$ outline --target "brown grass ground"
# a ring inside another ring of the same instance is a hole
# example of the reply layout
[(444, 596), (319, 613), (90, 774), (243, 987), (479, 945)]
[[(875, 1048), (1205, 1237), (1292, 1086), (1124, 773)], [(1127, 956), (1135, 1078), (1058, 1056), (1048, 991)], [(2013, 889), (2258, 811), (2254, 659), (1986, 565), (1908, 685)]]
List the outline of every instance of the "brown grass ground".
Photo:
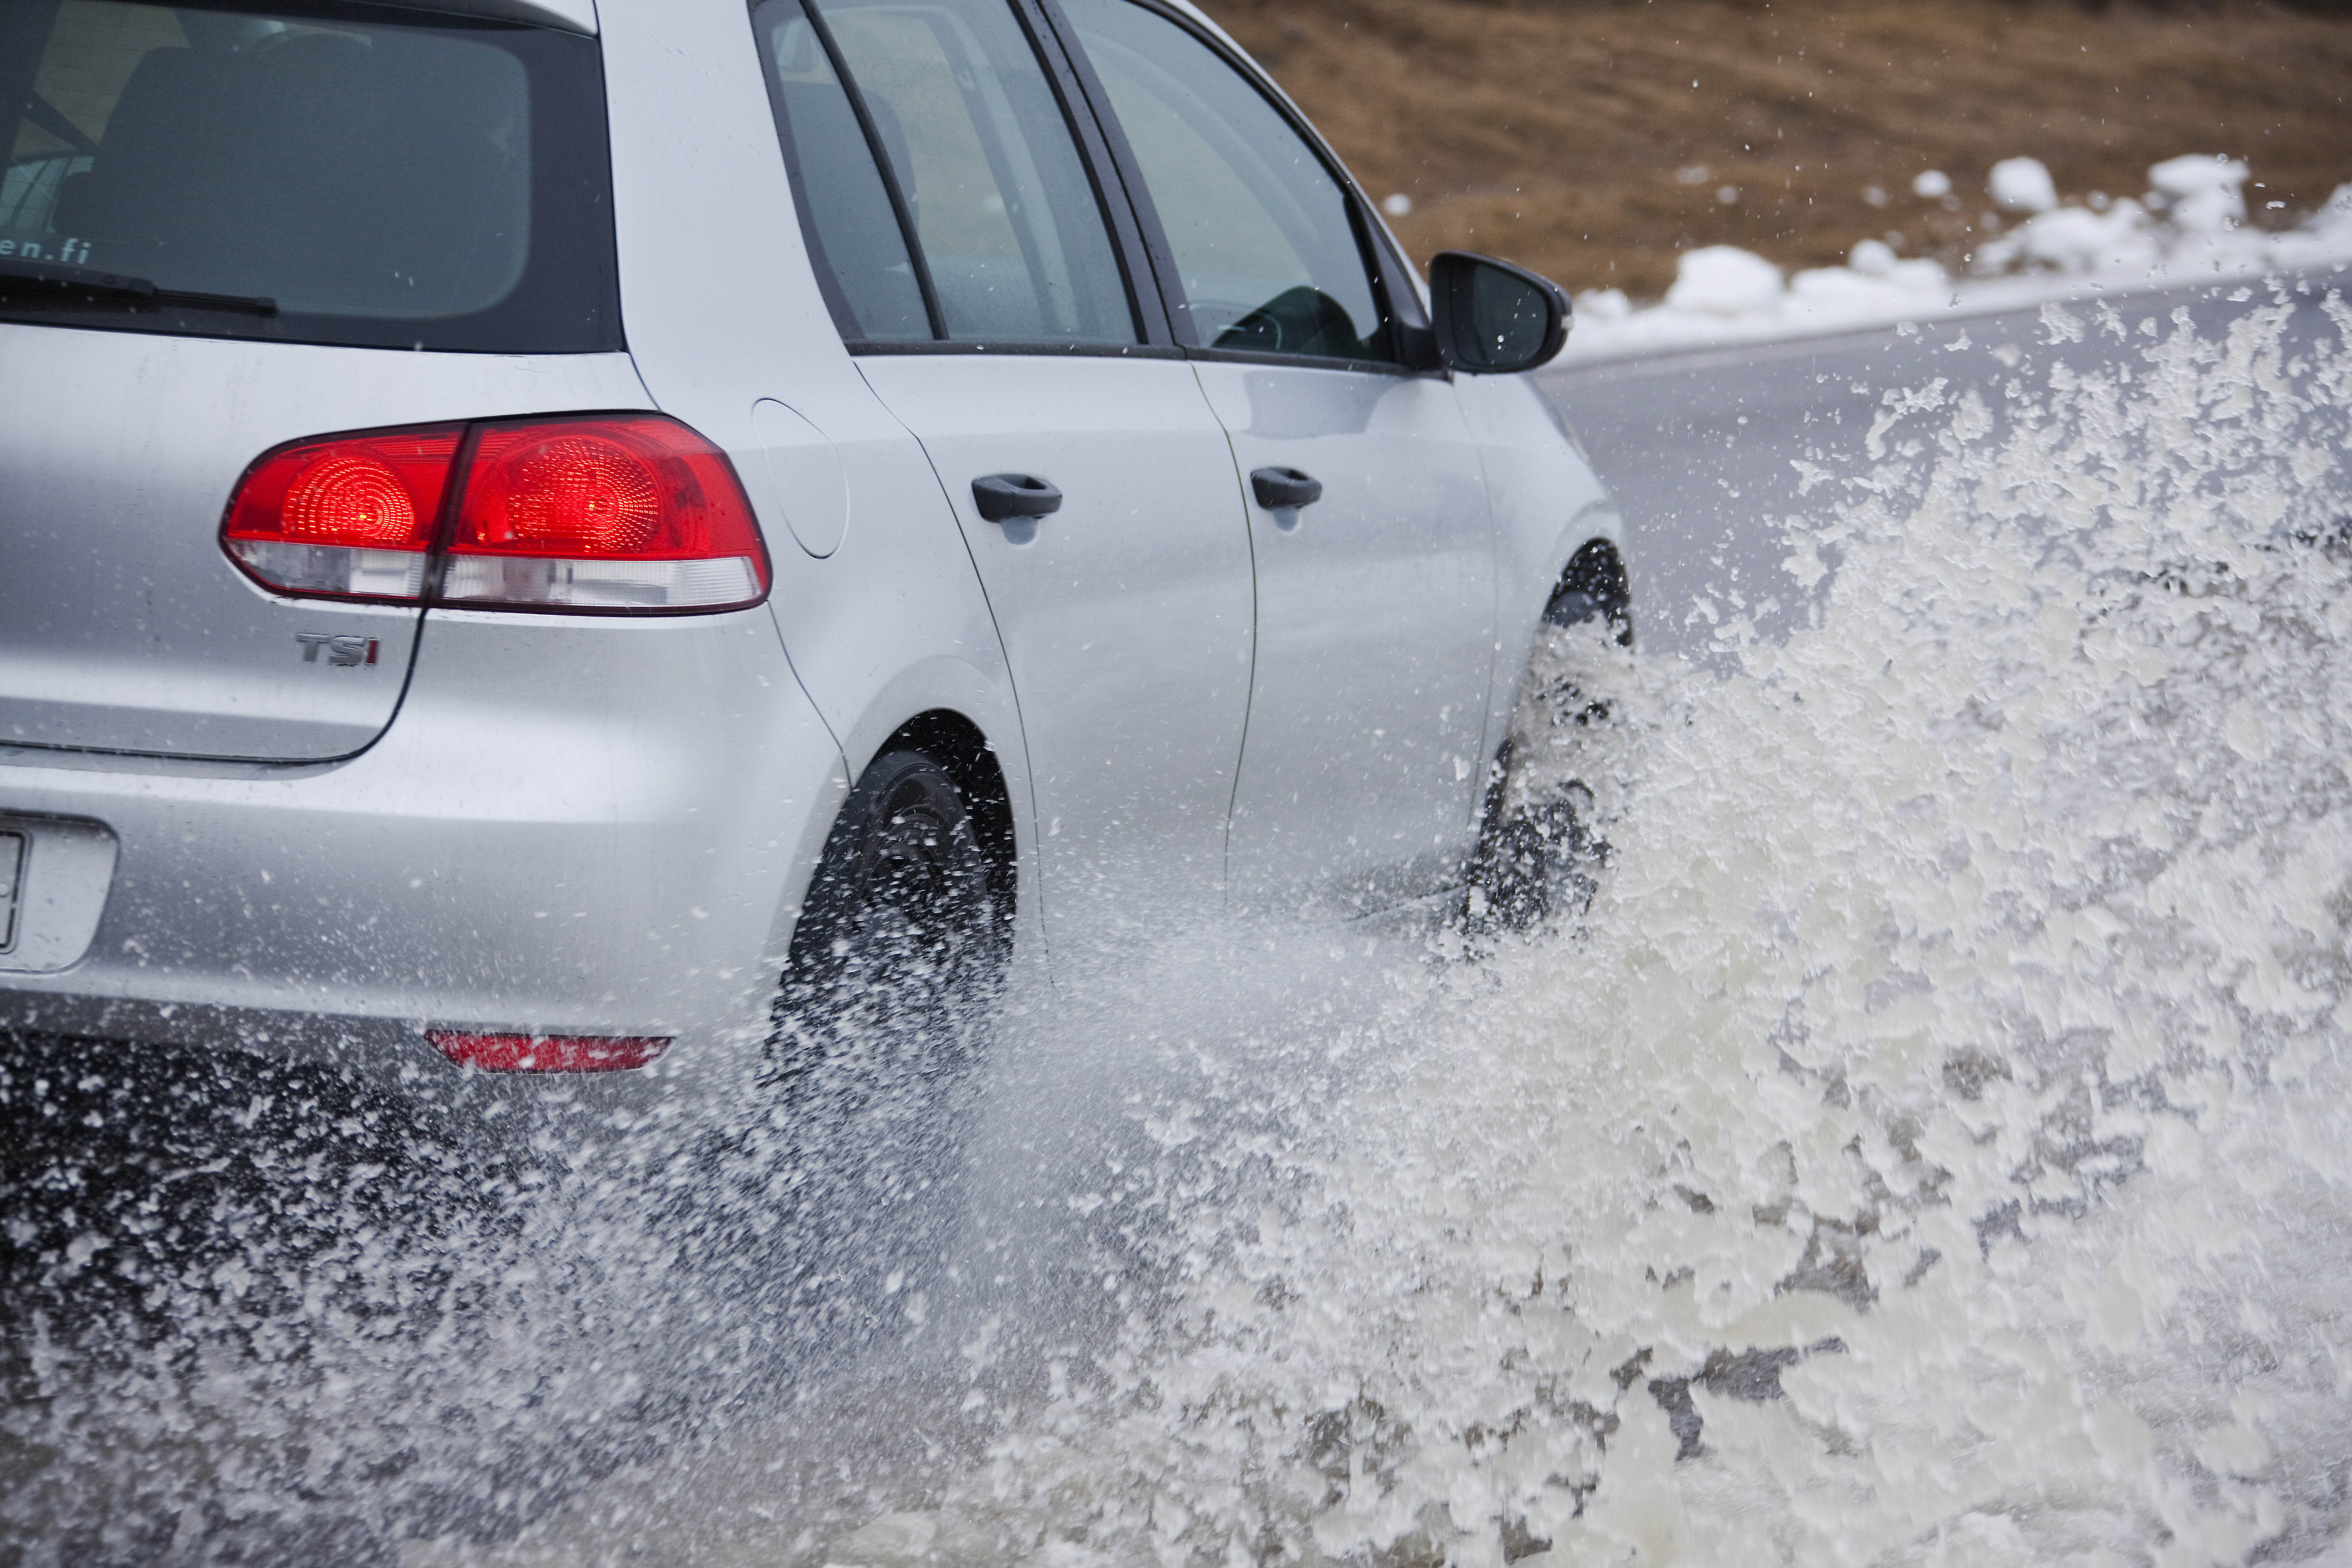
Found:
[[(1985, 174), (1997, 159), (2022, 153), (2044, 160), (2064, 195), (2140, 195), (2149, 163), (2184, 153), (2230, 153), (2252, 165), (2250, 206), (2268, 227), (2294, 223), (2352, 175), (2352, 16), (2233, 3), (2196, 9), (2101, 8), (2021, 0), (1206, 0), (1208, 7), (1296, 96), (1376, 198), (1404, 193), (1414, 211), (1393, 224), (1417, 258), (1456, 246), (1517, 258), (1579, 289), (1613, 285), (1653, 297), (1672, 282), (1677, 253), (1701, 244), (1735, 243), (1790, 267), (1833, 264), (1865, 235), (1956, 264), (1988, 233)], [(1957, 200), (1950, 207), (1913, 195), (1912, 178), (1931, 167), (1950, 174)]]

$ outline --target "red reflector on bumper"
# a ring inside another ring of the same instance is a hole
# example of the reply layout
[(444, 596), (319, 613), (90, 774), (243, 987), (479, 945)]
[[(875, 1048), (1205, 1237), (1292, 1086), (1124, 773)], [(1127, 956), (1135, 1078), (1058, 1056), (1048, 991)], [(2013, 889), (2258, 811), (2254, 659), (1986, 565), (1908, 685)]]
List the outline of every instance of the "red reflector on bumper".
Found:
[(556, 1072), (577, 1073), (626, 1070), (645, 1067), (661, 1057), (672, 1041), (665, 1037), (547, 1037), (436, 1030), (427, 1032), (430, 1041), (454, 1063), (492, 1072)]

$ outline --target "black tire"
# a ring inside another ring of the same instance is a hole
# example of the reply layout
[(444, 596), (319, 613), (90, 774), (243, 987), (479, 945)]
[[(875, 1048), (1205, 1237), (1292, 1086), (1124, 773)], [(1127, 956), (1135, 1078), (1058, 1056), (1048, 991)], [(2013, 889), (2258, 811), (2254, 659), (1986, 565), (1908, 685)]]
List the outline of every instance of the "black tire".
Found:
[(1577, 916), (1590, 907), (1609, 847), (1595, 831), (1592, 791), (1580, 780), (1558, 778), (1550, 766), (1530, 769), (1517, 749), (1526, 740), (1551, 746), (1576, 731), (1598, 739), (1609, 730), (1615, 716), (1611, 699), (1592, 694), (1583, 671), (1545, 667), (1559, 654), (1562, 636), (1605, 616), (1613, 641), (1630, 649), (1633, 633), (1612, 552), (1591, 544), (1580, 552), (1546, 612), (1514, 711), (1511, 730), (1491, 766), (1479, 837), (1464, 871), (1464, 898), (1454, 918), (1476, 952), (1502, 933), (1529, 931), (1561, 915)]
[(835, 1148), (854, 1157), (856, 1183), (880, 1200), (929, 1184), (960, 1152), (961, 1105), (987, 1049), (991, 1016), (1011, 952), (1011, 912), (992, 889), (992, 868), (965, 799), (944, 767), (919, 751), (890, 751), (875, 759), (854, 786), (832, 830), (792, 943), (769, 1046), (775, 1085), (806, 1152)]
[(1477, 952), (1500, 933), (1530, 931), (1559, 915), (1580, 914), (1590, 907), (1609, 847), (1595, 831), (1592, 791), (1580, 781), (1546, 776), (1551, 768), (1529, 769), (1516, 749), (1524, 742), (1538, 740), (1554, 746), (1570, 728), (1600, 735), (1614, 718), (1611, 700), (1591, 694), (1583, 670), (1558, 668), (1561, 635), (1600, 620), (1618, 646), (1631, 650), (1634, 643), (1630, 589), (1622, 563), (1611, 542), (1594, 538), (1577, 550), (1546, 605), (1507, 735), (1491, 767), (1478, 840), (1464, 870), (1464, 899), (1455, 912), (1455, 923)]
[(1608, 848), (1590, 829), (1591, 795), (1580, 784), (1536, 795), (1517, 785), (1511, 773), (1512, 744), (1507, 740), (1495, 763), (1480, 834), (1464, 874), (1465, 899), (1457, 918), (1465, 934), (1476, 939), (1536, 929), (1556, 913), (1584, 910), (1597, 888), (1595, 873)]

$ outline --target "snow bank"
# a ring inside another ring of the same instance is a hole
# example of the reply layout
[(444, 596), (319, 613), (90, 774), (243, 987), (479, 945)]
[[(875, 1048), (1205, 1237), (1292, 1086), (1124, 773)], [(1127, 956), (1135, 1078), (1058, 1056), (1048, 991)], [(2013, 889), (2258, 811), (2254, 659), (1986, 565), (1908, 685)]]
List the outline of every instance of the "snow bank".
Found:
[[(2028, 306), (2085, 292), (2209, 279), (2213, 280), (2352, 265), (2352, 184), (2343, 184), (2312, 218), (2292, 232), (2272, 235), (2245, 227), (2247, 163), (2194, 153), (2152, 165), (2147, 194), (2104, 205), (2061, 205), (2047, 168), (2033, 158), (2007, 159), (1993, 167), (1987, 186), (1996, 205), (2033, 216), (1976, 251), (1969, 277), (1956, 279), (1933, 260), (1900, 258), (1884, 240), (1863, 239), (1843, 267), (1803, 270), (1790, 279), (1765, 258), (1730, 246), (1707, 247), (1682, 256), (1676, 281), (1661, 305), (1638, 309), (1617, 289), (1578, 294), (1577, 324), (1561, 358), (1575, 362), (1782, 339)], [(1912, 186), (1923, 199), (1946, 197), (1953, 188), (1948, 177), (1931, 170)]]
[(2189, 155), (2167, 161), (2150, 167), (2149, 179), (2154, 190), (2151, 201), (2162, 196), (2171, 222), (2181, 230), (2195, 233), (2218, 233), (2242, 222), (2247, 215), (2241, 189), (2250, 172), (2243, 163)]
[(1996, 205), (2006, 210), (2040, 214), (2059, 206), (2055, 184), (2046, 166), (2032, 157), (2017, 157), (2000, 161), (1991, 170), (1988, 188)]
[(1737, 317), (1774, 307), (1784, 289), (1780, 269), (1763, 258), (1734, 247), (1716, 246), (1690, 251), (1680, 258), (1677, 280), (1665, 298), (1667, 309), (1705, 315)]

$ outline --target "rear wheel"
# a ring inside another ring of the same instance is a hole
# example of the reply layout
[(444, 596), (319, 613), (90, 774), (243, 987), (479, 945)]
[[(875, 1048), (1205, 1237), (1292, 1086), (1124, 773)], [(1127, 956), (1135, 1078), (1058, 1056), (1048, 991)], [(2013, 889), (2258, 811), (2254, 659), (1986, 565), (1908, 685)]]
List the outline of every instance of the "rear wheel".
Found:
[(791, 947), (769, 1048), (776, 1088), (804, 1149), (839, 1151), (842, 1173), (885, 1202), (929, 1185), (960, 1151), (959, 1109), (987, 1048), (990, 1021), (1011, 951), (1010, 910), (992, 889), (992, 868), (967, 803), (945, 768), (924, 752), (901, 750), (877, 756), (854, 786), (829, 837)]

